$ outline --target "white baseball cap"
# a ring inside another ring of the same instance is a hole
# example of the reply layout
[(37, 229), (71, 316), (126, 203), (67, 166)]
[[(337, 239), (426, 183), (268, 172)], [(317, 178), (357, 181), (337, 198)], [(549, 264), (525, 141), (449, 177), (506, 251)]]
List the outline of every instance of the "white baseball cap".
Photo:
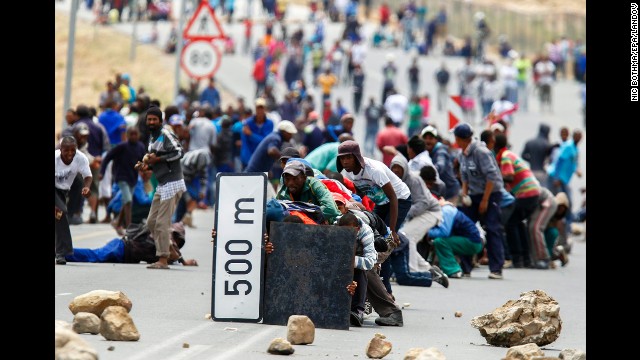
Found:
[(284, 131), (291, 134), (295, 134), (298, 132), (295, 126), (291, 121), (287, 120), (283, 120), (278, 123), (278, 130)]

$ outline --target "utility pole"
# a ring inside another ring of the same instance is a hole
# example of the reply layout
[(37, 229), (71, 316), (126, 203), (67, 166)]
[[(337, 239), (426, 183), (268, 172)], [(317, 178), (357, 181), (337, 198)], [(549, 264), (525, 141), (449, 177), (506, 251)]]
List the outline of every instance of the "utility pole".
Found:
[(130, 57), (130, 61), (134, 61), (135, 60), (137, 40), (137, 22), (138, 6), (138, 2), (137, 0), (133, 0), (133, 2), (132, 9), (130, 14), (133, 18), (132, 37), (131, 44)]
[(79, 4), (79, 0), (72, 0), (71, 4), (70, 15), (69, 36), (67, 54), (64, 100), (63, 105), (62, 127), (63, 131), (67, 127), (66, 116), (66, 110), (70, 107), (71, 85), (72, 80), (73, 64), (75, 40), (75, 34), (76, 16)]
[(180, 65), (181, 61), (181, 55), (183, 47), (183, 37), (182, 30), (184, 26), (184, 22), (186, 5), (186, 0), (181, 0), (179, 22), (178, 28), (176, 30), (177, 41), (176, 50), (175, 81), (174, 88), (174, 100), (178, 95), (180, 84), (180, 75), (181, 69)]

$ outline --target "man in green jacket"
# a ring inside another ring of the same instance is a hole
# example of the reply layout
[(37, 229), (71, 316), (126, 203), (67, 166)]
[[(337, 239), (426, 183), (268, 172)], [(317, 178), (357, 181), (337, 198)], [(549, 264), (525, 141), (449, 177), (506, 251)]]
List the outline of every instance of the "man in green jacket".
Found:
[(325, 219), (329, 224), (333, 224), (335, 218), (341, 214), (336, 206), (330, 191), (321, 181), (313, 177), (309, 177), (305, 175), (305, 165), (298, 160), (288, 161), (283, 170), (283, 176), (284, 184), (278, 193), (276, 199), (282, 200), (300, 201), (318, 205), (321, 209)]

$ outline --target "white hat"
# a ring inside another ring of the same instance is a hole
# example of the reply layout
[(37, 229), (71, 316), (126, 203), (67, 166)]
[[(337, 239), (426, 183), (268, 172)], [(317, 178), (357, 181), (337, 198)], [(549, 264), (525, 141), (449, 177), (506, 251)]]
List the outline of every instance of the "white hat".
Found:
[(395, 55), (392, 53), (387, 53), (386, 55), (386, 59), (389, 63), (390, 62), (395, 60)]
[(431, 125), (427, 125), (421, 132), (421, 137), (423, 137), (428, 133), (434, 136), (435, 137), (439, 136), (438, 135), (437, 129)]
[(284, 131), (291, 134), (295, 134), (298, 132), (295, 126), (291, 121), (287, 120), (283, 120), (278, 123), (278, 130)]
[(266, 105), (266, 100), (264, 98), (260, 97), (255, 100), (255, 107), (261, 107), (259, 106), (265, 107)]

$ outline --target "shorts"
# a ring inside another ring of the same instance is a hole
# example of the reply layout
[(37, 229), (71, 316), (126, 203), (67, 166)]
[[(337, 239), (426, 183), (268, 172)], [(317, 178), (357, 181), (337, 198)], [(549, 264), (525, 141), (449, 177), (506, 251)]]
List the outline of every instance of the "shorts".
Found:
[(125, 181), (118, 181), (117, 184), (120, 190), (121, 194), (121, 200), (122, 204), (126, 204), (127, 203), (132, 202), (132, 187), (128, 185), (129, 184)]

